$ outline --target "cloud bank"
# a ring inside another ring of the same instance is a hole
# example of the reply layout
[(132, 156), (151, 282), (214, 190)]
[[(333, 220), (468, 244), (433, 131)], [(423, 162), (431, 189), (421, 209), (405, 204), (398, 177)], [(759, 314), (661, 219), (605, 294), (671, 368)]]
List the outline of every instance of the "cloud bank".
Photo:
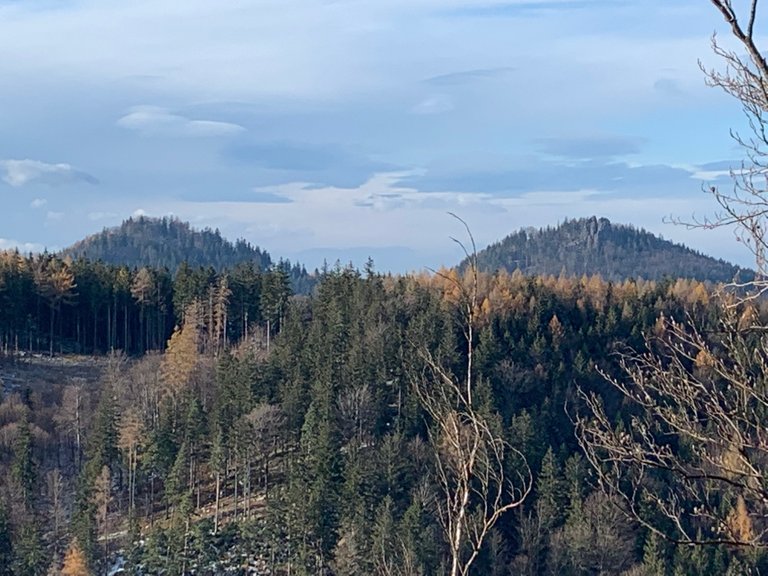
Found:
[(31, 183), (38, 183), (50, 186), (57, 186), (71, 184), (84, 183), (93, 185), (98, 184), (98, 180), (90, 174), (74, 169), (70, 164), (64, 163), (51, 164), (36, 160), (26, 159), (22, 160), (11, 159), (7, 160), (0, 160), (0, 168), (4, 173), (1, 179), (13, 187), (21, 187)]
[(135, 131), (147, 136), (194, 138), (200, 138), (230, 136), (245, 132), (244, 127), (234, 123), (206, 120), (191, 119), (181, 115), (172, 113), (162, 107), (146, 106), (139, 106), (131, 109), (129, 113), (121, 117), (117, 122), (118, 126), (126, 129)]

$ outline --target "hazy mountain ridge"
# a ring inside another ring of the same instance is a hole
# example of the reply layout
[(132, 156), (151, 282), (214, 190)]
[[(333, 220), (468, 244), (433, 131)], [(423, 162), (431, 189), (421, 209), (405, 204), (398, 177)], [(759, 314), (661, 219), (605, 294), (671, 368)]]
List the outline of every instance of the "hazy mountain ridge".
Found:
[[(502, 269), (511, 272), (519, 268), (525, 275), (558, 275), (562, 273), (568, 276), (599, 275), (606, 279), (615, 281), (631, 278), (657, 280), (667, 277), (680, 277), (715, 282), (731, 282), (738, 276), (742, 280), (751, 278), (754, 273), (720, 259), (716, 259), (633, 226), (613, 223), (606, 219), (594, 217), (566, 220), (558, 226), (538, 229), (522, 229), (478, 252), (478, 263), (480, 270), (491, 272)], [(459, 265), (466, 267), (466, 260)]]

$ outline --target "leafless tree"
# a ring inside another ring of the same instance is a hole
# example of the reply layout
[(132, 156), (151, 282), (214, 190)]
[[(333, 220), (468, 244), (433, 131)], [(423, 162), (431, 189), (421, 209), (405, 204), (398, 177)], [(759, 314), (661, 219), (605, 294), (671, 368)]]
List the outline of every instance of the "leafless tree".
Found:
[(721, 88), (740, 102), (749, 120), (751, 137), (732, 134), (748, 155), (740, 169), (732, 171), (733, 190), (710, 189), (722, 210), (709, 219), (689, 221), (688, 226), (709, 228), (731, 227), (756, 258), (757, 276), (746, 283), (736, 283), (715, 301), (718, 324), (701, 327), (691, 318), (661, 318), (653, 334), (647, 336), (644, 350), (627, 352), (621, 356), (621, 377), (605, 377), (625, 402), (623, 412), (633, 415), (619, 424), (597, 394), (581, 392), (586, 414), (576, 418), (577, 437), (595, 471), (599, 485), (629, 515), (656, 534), (684, 544), (724, 544), (742, 547), (768, 547), (768, 323), (758, 310), (766, 289), (768, 194), (768, 144), (765, 115), (768, 110), (768, 65), (755, 40), (758, 0), (750, 0), (747, 12), (739, 15), (730, 0), (710, 0), (728, 24), (737, 49), (727, 49), (713, 37), (713, 50), (726, 63), (723, 71), (703, 69), (709, 84)]
[(768, 199), (766, 187), (768, 183), (768, 138), (765, 115), (768, 110), (768, 62), (757, 44), (755, 29), (758, 13), (758, 0), (750, 0), (748, 13), (745, 18), (737, 13), (730, 0), (711, 0), (730, 28), (732, 39), (736, 41), (736, 49), (726, 48), (714, 34), (712, 40), (712, 49), (725, 65), (721, 70), (707, 68), (700, 61), (700, 67), (704, 73), (708, 85), (720, 88), (740, 102), (749, 124), (750, 136), (745, 136), (736, 131), (731, 131), (731, 136), (744, 151), (746, 156), (740, 167), (731, 170), (733, 187), (711, 187), (707, 190), (713, 195), (720, 208), (713, 216), (686, 221), (675, 220), (690, 227), (708, 229), (726, 227), (733, 230), (737, 237), (753, 255), (760, 279), (767, 276), (768, 239), (765, 234), (768, 224)]
[(130, 406), (124, 410), (120, 420), (118, 444), (119, 448), (124, 451), (127, 458), (128, 488), (128, 506), (131, 514), (135, 513), (136, 482), (140, 448), (145, 434), (143, 423), (138, 410), (134, 406)]
[(491, 530), (504, 514), (520, 505), (531, 490), (532, 474), (523, 455), (506, 441), (498, 430), (492, 417), (481, 409), (474, 400), (475, 376), (474, 357), (476, 320), (478, 308), (478, 274), (475, 242), (467, 223), (453, 214), (464, 226), (471, 243), (471, 253), (457, 240), (468, 259), (468, 287), (461, 279), (445, 276), (447, 280), (454, 283), (460, 295), (459, 305), (466, 344), (466, 373), (463, 378), (457, 376), (427, 349), (418, 346), (418, 352), (424, 364), (424, 371), (415, 380), (415, 389), (421, 404), (432, 421), (429, 437), (433, 450), (436, 473), (441, 494), (436, 498), (439, 517), (448, 545), (451, 559), (450, 576), (467, 576)]
[(59, 468), (55, 468), (46, 472), (45, 476), (47, 493), (50, 509), (50, 517), (53, 523), (52, 530), (52, 534), (54, 542), (54, 548), (58, 549), (61, 528), (64, 524), (66, 517), (66, 507), (64, 501), (66, 497), (66, 487), (64, 478)]
[(369, 429), (373, 422), (375, 406), (372, 392), (368, 384), (363, 383), (361, 386), (350, 388), (342, 392), (337, 400), (338, 410), (342, 433), (345, 444), (353, 443), (356, 449), (361, 448), (368, 439)]
[(71, 439), (74, 443), (74, 464), (78, 469), (82, 462), (84, 433), (87, 425), (87, 419), (90, 414), (90, 395), (84, 384), (84, 379), (72, 379), (71, 383), (67, 384), (62, 391), (61, 404), (54, 416), (54, 420), (62, 435)]
[(263, 488), (265, 498), (269, 496), (270, 480), (270, 465), (272, 456), (277, 452), (278, 441), (284, 433), (285, 415), (279, 406), (263, 403), (259, 403), (251, 411), (240, 418), (235, 425), (234, 432), (238, 454), (242, 462), (244, 478), (243, 484), (245, 503), (245, 517), (249, 519), (251, 512), (252, 482), (252, 473), (253, 465), (257, 464), (258, 478)]
[(679, 542), (768, 546), (768, 460), (768, 339), (755, 308), (746, 305), (726, 309), (717, 332), (696, 329), (691, 321), (681, 322), (666, 319), (656, 334), (648, 337), (645, 353), (628, 352), (621, 357), (622, 377), (607, 379), (632, 406), (635, 416), (618, 427), (597, 395), (582, 393), (589, 416), (577, 420), (577, 435), (596, 473), (600, 484), (629, 514), (655, 533)]

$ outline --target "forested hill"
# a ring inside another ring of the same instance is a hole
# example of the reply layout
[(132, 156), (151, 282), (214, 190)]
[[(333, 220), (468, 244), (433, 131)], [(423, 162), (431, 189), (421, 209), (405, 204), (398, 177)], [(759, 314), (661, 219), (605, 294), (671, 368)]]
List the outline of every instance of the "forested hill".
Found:
[[(615, 224), (604, 218), (593, 217), (565, 221), (560, 226), (541, 229), (524, 229), (510, 235), (478, 253), (478, 265), (481, 270), (490, 272), (501, 269), (512, 271), (519, 269), (526, 275), (559, 275), (564, 272), (567, 276), (600, 275), (605, 279), (617, 281), (632, 278), (656, 280), (666, 277), (678, 277), (717, 282), (731, 282), (738, 274), (742, 280), (751, 276), (752, 272), (663, 239), (644, 230), (625, 225)], [(466, 260), (459, 267), (466, 266)]]
[(132, 267), (136, 266), (167, 267), (174, 272), (184, 260), (191, 266), (212, 266), (217, 269), (231, 267), (240, 262), (252, 261), (262, 269), (268, 268), (272, 262), (269, 254), (240, 239), (234, 244), (223, 238), (217, 230), (206, 229), (196, 230), (187, 223), (175, 218), (153, 218), (141, 216), (124, 221), (119, 227), (105, 228), (102, 232), (89, 236), (63, 251), (64, 255)]
[[(117, 227), (107, 228), (76, 243), (62, 252), (63, 256), (131, 267), (167, 268), (174, 273), (184, 261), (192, 268), (211, 267), (217, 270), (230, 269), (241, 263), (252, 262), (263, 271), (273, 266), (273, 262), (269, 253), (241, 239), (233, 243), (223, 238), (218, 230), (205, 229), (199, 230), (176, 218), (155, 218), (142, 216), (137, 218), (130, 218)], [(280, 262), (290, 276), (294, 291), (298, 293), (307, 292), (313, 283), (305, 269), (299, 265)]]

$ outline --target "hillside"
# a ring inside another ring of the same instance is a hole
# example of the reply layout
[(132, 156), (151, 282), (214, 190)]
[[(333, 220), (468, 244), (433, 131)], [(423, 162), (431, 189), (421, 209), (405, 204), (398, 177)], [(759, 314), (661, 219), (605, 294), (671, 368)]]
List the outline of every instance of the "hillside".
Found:
[[(412, 276), (391, 281), (384, 275), (338, 267), (323, 275), (313, 298), (284, 299), (270, 282), (251, 282), (233, 272), (230, 297), (187, 307), (184, 317), (173, 317), (176, 302), (190, 287), (182, 272), (172, 279), (157, 269), (146, 277), (159, 279), (160, 297), (138, 300), (141, 272), (123, 274), (96, 263), (76, 262), (69, 292), (58, 309), (41, 301), (34, 288), (39, 259), (7, 253), (0, 260), (0, 529), (0, 574), (113, 574), (156, 575), (248, 574), (252, 576), (444, 574), (454, 553), (443, 526), (444, 471), (467, 470), (479, 488), (458, 512), (477, 519), (500, 502), (482, 484), (486, 470), (505, 480), (505, 503), (521, 494), (526, 501), (496, 524), (471, 575), (558, 574), (565, 576), (679, 574), (752, 574), (731, 549), (698, 549), (694, 571), (687, 547), (664, 544), (624, 515), (596, 484), (572, 414), (589, 414), (584, 395), (598, 394), (607, 426), (626, 429), (627, 446), (636, 446), (640, 432), (661, 430), (672, 457), (687, 465), (697, 455), (663, 427), (633, 427), (644, 407), (604, 380), (624, 373), (616, 350), (641, 350), (646, 333), (659, 334), (659, 318), (695, 317), (710, 348), (694, 383), (703, 403), (726, 387), (704, 371), (727, 360), (718, 328), (722, 308), (698, 282), (631, 282), (615, 290), (600, 278), (529, 279), (512, 275), (490, 276), (481, 283), (482, 323), (473, 348), (467, 347), (451, 278)], [(459, 413), (468, 423), (460, 432), (494, 457), (468, 469), (466, 450), (444, 451), (451, 430)], [(475, 377), (468, 380), (483, 408), (476, 411), (439, 377), (458, 382), (475, 357)], [(701, 501), (687, 495), (679, 499), (684, 521), (700, 522), (704, 538), (717, 537), (721, 526), (690, 511)], [(676, 496), (668, 470), (651, 471), (641, 490)], [(103, 351), (100, 357), (40, 355), (49, 327), (58, 349)], [(727, 381), (734, 382), (764, 356), (747, 354)], [(220, 279), (212, 275), (194, 289), (203, 295), (219, 293)], [(65, 279), (68, 268), (52, 257), (41, 268)], [(698, 485), (719, 488), (709, 477)]]
[[(176, 218), (154, 218), (141, 216), (137, 218), (130, 218), (117, 227), (105, 229), (101, 232), (87, 237), (62, 251), (62, 256), (70, 256), (75, 259), (84, 259), (131, 267), (167, 268), (173, 273), (185, 261), (192, 267), (212, 267), (217, 270), (230, 269), (242, 262), (252, 262), (264, 271), (274, 264), (269, 253), (241, 239), (233, 243), (223, 238), (218, 230), (205, 229), (199, 230)], [(309, 291), (313, 282), (303, 267), (287, 262), (280, 262), (288, 269), (295, 293), (303, 293)]]
[[(607, 280), (621, 280), (629, 278), (656, 280), (666, 277), (679, 277), (716, 282), (731, 282), (739, 273), (742, 280), (752, 273), (722, 260), (712, 258), (679, 244), (665, 240), (642, 229), (612, 223), (604, 218), (593, 217), (566, 221), (554, 228), (520, 230), (478, 252), (478, 262), (480, 270), (491, 272), (502, 269), (510, 272), (519, 269), (527, 275), (557, 275), (564, 273), (569, 276), (592, 275), (599, 274)], [(467, 265), (465, 260), (460, 267)]]
[(131, 267), (138, 266), (167, 267), (174, 271), (184, 260), (191, 266), (212, 266), (218, 269), (233, 266), (242, 261), (253, 261), (263, 269), (268, 268), (272, 262), (269, 254), (240, 239), (234, 244), (223, 238), (217, 230), (196, 230), (187, 223), (174, 218), (152, 218), (143, 216), (126, 220), (118, 227), (106, 228), (101, 232), (87, 237), (63, 251), (64, 255), (92, 260), (100, 260), (106, 263), (127, 265)]

